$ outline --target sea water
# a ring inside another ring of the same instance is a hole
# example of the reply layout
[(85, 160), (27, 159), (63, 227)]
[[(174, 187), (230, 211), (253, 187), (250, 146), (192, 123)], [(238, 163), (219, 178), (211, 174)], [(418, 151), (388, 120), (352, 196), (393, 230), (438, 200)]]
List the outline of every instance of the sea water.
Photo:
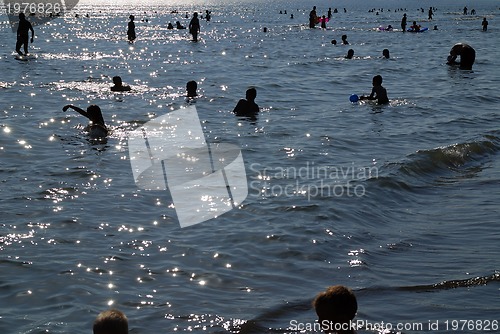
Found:
[[(288, 333), (311, 332), (316, 316), (310, 301), (329, 285), (343, 284), (353, 288), (359, 303), (357, 318), (368, 333), (380, 332), (383, 328), (421, 333), (494, 332), (500, 315), (499, 210), (500, 160), (498, 46), (499, 2), (483, 1), (468, 5), (477, 15), (462, 15), (463, 4), (452, 1), (267, 2), (237, 1), (135, 3), (84, 1), (67, 14), (35, 28), (36, 40), (30, 47), (32, 59), (23, 62), (14, 58), (15, 36), (5, 15), (1, 18), (0, 131), (0, 332), (5, 333), (89, 333), (96, 314), (112, 306), (127, 313), (132, 333)], [(169, 191), (144, 190), (135, 185), (128, 148), (128, 135), (149, 121), (184, 106), (185, 85), (188, 80), (198, 81), (197, 111), (207, 144), (229, 143), (242, 149), (249, 195), (232, 211), (190, 227), (181, 229)], [(62, 112), (65, 104), (100, 106), (111, 133), (105, 141), (92, 141), (85, 135), (86, 118), (72, 111)], [(469, 43), (477, 52), (472, 72), (445, 65), (450, 48), (457, 42)], [(381, 74), (391, 102), (386, 106), (348, 101), (351, 94), (370, 94), (373, 75)], [(249, 87), (255, 87), (261, 112), (256, 119), (236, 118), (231, 111)], [(168, 22), (187, 24), (194, 10), (202, 14), (211, 10), (211, 22), (201, 21), (200, 42), (192, 43), (187, 30), (166, 30)], [(314, 4), (319, 15), (325, 15), (329, 7), (339, 9), (325, 29), (308, 29), (308, 14)], [(430, 30), (417, 34), (400, 32), (399, 22), (406, 11), (409, 24), (414, 20)], [(111, 93), (109, 87), (116, 74), (134, 89), (129, 93)], [(127, 20), (135, 14), (137, 41), (126, 43)], [(437, 7), (433, 21), (426, 19), (429, 6)], [(480, 31), (483, 16), (491, 22), (487, 32)], [(354, 59), (344, 59), (349, 47), (355, 51)], [(382, 59), (384, 48), (390, 49), (391, 59)], [(379, 31), (390, 23), (397, 31)], [(350, 45), (339, 45), (344, 33)]]

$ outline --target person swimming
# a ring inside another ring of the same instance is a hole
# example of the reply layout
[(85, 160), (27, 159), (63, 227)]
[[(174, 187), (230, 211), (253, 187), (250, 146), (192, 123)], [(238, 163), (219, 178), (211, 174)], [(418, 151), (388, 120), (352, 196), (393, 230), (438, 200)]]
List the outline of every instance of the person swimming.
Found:
[(114, 86), (110, 87), (111, 91), (118, 92), (130, 91), (131, 89), (131, 87), (127, 85), (123, 85), (123, 84), (122, 80), (120, 76), (114, 76), (112, 80), (113, 80)]
[(390, 54), (389, 49), (384, 49), (382, 52), (383, 57), (387, 59), (391, 58), (390, 57)]
[(108, 130), (105, 124), (104, 119), (102, 115), (101, 109), (96, 105), (90, 105), (86, 111), (80, 108), (70, 104), (65, 106), (61, 109), (65, 112), (70, 108), (74, 110), (80, 114), (88, 118), (91, 122), (85, 129), (88, 133), (90, 137), (95, 138), (102, 138), (107, 136)]
[(347, 59), (352, 59), (354, 55), (354, 51), (353, 49), (349, 49), (347, 55), (344, 57)]

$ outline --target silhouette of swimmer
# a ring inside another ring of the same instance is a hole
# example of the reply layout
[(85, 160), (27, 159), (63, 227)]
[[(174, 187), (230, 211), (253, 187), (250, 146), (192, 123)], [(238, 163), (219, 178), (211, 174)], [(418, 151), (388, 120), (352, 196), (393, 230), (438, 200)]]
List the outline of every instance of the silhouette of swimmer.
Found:
[(193, 98), (195, 98), (197, 95), (197, 82), (193, 80), (188, 82), (187, 81), (186, 87), (187, 97), (188, 99)]
[(193, 41), (196, 42), (198, 41), (198, 34), (200, 31), (200, 23), (198, 17), (198, 13), (196, 12), (194, 12), (193, 17), (190, 22), (189, 25), (189, 31), (190, 33), (193, 37)]
[(136, 38), (135, 25), (134, 20), (134, 16), (132, 15), (129, 16), (130, 21), (128, 23), (128, 27), (127, 34), (129, 42), (130, 43), (132, 43)]
[[(447, 64), (453, 66), (458, 65), (460, 69), (471, 70), (475, 60), (475, 51), (470, 45), (463, 43), (458, 43), (453, 46), (447, 59)], [(456, 62), (457, 56), (460, 56), (460, 62)]]
[(373, 77), (372, 84), (373, 86), (371, 94), (368, 96), (362, 96), (361, 95), (360, 100), (377, 100), (378, 105), (379, 104), (384, 104), (389, 103), (389, 100), (387, 96), (387, 92), (386, 90), (382, 85), (383, 78), (379, 75), (377, 75)]
[(71, 108), (80, 114), (88, 118), (91, 122), (85, 129), (91, 137), (95, 138), (106, 137), (108, 133), (108, 130), (105, 124), (102, 114), (101, 109), (96, 105), (90, 105), (86, 111), (80, 108), (73, 105), (67, 105), (62, 108), (65, 113), (69, 108)]
[(384, 49), (382, 53), (384, 58), (388, 59), (389, 57), (390, 59), (390, 54), (388, 49)]
[(337, 42), (334, 38), (331, 42), (331, 44), (336, 45), (337, 43)]
[(169, 22), (167, 28), (169, 30), (170, 30), (174, 29), (173, 25)]
[(349, 49), (347, 55), (344, 57), (347, 59), (352, 59), (354, 55), (354, 51), (353, 49)]
[(255, 117), (259, 112), (259, 107), (254, 101), (257, 95), (257, 92), (255, 88), (251, 88), (246, 91), (246, 99), (240, 99), (232, 112), (237, 116)]
[(122, 80), (120, 76), (114, 76), (113, 79), (114, 86), (110, 87), (111, 91), (117, 92), (130, 91), (131, 89), (131, 87), (127, 85), (124, 86)]
[[(30, 22), (26, 18), (24, 13), (19, 13), (19, 23), (17, 31), (16, 51), (19, 55), (23, 56), (28, 54), (29, 31), (31, 31), (31, 43), (33, 43), (34, 37), (34, 30)], [(23, 45), (24, 51), (24, 55), (20, 50)]]
[(341, 36), (342, 42), (342, 44), (347, 45), (349, 44), (347, 40), (347, 34), (346, 36), (345, 34)]
[(179, 29), (186, 29), (186, 27), (181, 25), (180, 21), (176, 21), (176, 28)]
[(329, 287), (324, 291), (319, 293), (315, 298), (313, 302), (313, 306), (318, 317), (321, 328), (325, 334), (333, 333), (340, 334), (352, 334), (356, 333), (352, 325), (357, 312), (358, 307), (357, 300), (352, 290), (347, 287), (339, 285)]
[(94, 322), (93, 327), (93, 334), (128, 334), (128, 320), (124, 313), (116, 309), (111, 309), (102, 312), (97, 316)]

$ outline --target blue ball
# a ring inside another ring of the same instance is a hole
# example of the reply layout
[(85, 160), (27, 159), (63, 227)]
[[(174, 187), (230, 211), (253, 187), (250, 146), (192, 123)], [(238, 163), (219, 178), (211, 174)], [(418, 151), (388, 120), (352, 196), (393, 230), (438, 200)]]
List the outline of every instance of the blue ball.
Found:
[(357, 103), (359, 99), (358, 95), (354, 94), (352, 94), (349, 98), (350, 102), (355, 103), (356, 101)]

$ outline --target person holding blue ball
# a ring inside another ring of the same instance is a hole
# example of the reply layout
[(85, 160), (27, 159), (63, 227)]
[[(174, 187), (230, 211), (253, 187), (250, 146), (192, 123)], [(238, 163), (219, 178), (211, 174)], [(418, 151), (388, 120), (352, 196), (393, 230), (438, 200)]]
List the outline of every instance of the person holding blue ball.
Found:
[(361, 95), (360, 100), (377, 100), (377, 104), (385, 104), (389, 103), (389, 99), (388, 98), (386, 89), (382, 86), (382, 83), (383, 79), (381, 75), (377, 75), (373, 77), (372, 84), (373, 86), (371, 94), (368, 96), (362, 96)]

